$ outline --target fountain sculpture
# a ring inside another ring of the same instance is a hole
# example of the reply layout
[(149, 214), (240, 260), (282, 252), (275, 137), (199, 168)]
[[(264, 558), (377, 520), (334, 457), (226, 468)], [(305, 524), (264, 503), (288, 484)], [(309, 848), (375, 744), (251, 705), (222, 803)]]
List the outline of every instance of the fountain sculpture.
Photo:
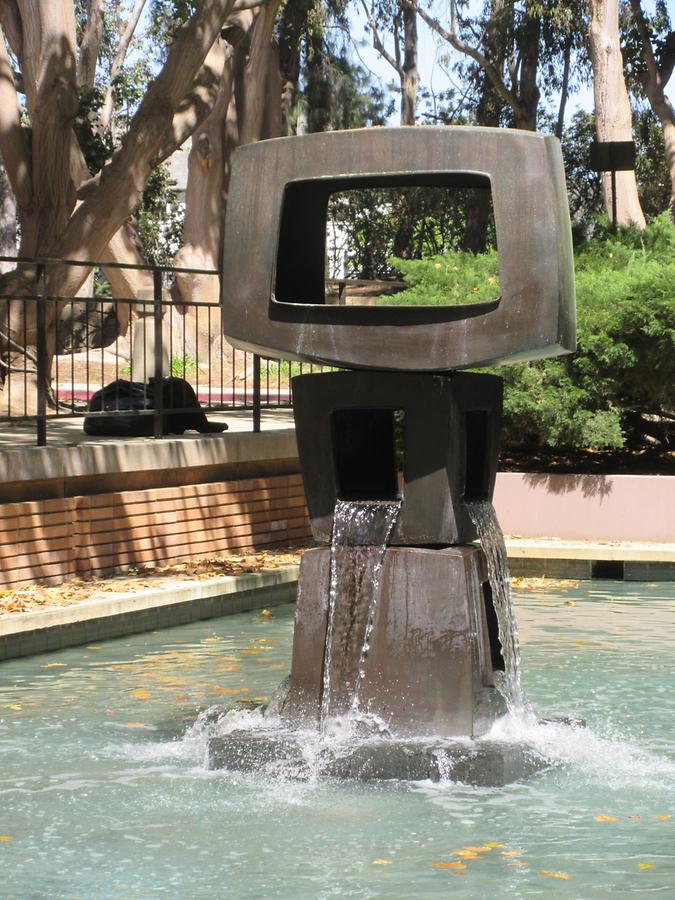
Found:
[[(517, 644), (500, 564), (474, 543), (479, 525), (493, 526), (490, 503), (495, 480), (502, 402), (500, 378), (456, 370), (571, 352), (575, 344), (572, 245), (561, 152), (556, 138), (500, 128), (424, 128), (358, 130), (274, 140), (242, 147), (236, 154), (227, 213), (223, 304), (224, 330), (232, 344), (264, 355), (330, 364), (349, 371), (304, 375), (292, 379), (297, 440), (313, 536), (321, 546), (304, 553), (301, 563), (291, 675), (272, 707), (274, 726), (256, 733), (237, 730), (211, 741), (210, 765), (249, 769), (271, 760), (300, 761), (309, 734), (323, 735), (322, 772), (357, 777), (436, 777), (449, 768), (455, 777), (477, 783), (505, 783), (535, 765), (524, 748), (479, 740), (506, 709), (522, 706), (517, 667)], [(338, 306), (325, 303), (325, 227), (329, 195), (348, 188), (417, 186), (476, 187), (491, 191), (500, 261), (501, 296), (482, 304), (421, 307)], [(335, 752), (346, 723), (353, 740)]]

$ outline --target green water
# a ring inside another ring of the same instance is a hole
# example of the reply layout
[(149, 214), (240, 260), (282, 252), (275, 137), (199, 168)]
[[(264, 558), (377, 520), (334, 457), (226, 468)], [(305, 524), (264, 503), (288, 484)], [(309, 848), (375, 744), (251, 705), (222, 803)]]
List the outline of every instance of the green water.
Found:
[[(207, 739), (216, 726), (195, 719), (205, 707), (268, 696), (289, 668), (293, 610), (276, 609), (272, 620), (251, 613), (0, 665), (0, 898), (79, 897), (388, 898), (557, 896), (579, 898), (629, 894), (675, 896), (675, 586), (592, 582), (559, 593), (516, 591), (525, 691), (538, 713), (584, 717), (587, 729), (502, 723), (500, 733), (529, 738), (556, 766), (524, 782), (500, 789), (471, 788), (454, 783), (374, 784), (301, 783), (208, 771), (204, 763)], [(255, 724), (255, 715), (241, 707), (240, 719)], [(465, 869), (437, 867), (460, 861)], [(500, 844), (478, 852), (465, 849)]]

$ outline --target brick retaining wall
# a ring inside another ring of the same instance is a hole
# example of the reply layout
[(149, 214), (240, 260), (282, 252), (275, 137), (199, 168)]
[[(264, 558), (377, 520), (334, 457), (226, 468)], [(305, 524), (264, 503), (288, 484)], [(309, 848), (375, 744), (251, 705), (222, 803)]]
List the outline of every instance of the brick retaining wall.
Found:
[(15, 586), (36, 580), (53, 582), (76, 576), (99, 575), (121, 572), (133, 566), (172, 563), (187, 559), (305, 542), (311, 536), (300, 474), (284, 474), (245, 479), (102, 493), (53, 499), (0, 504), (0, 578), (4, 586)]

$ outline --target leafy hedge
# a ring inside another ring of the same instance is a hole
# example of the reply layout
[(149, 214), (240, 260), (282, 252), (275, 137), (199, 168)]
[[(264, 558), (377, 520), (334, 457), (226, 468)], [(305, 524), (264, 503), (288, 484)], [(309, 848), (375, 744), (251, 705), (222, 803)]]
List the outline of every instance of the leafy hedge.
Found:
[[(672, 439), (675, 420), (675, 227), (666, 213), (641, 232), (628, 227), (615, 234), (606, 228), (601, 236), (580, 246), (575, 255), (577, 301), (578, 349), (576, 355), (503, 367), (496, 370), (505, 380), (505, 438), (506, 444), (595, 449), (639, 446), (646, 441), (668, 444)], [(411, 286), (405, 291), (387, 299), (388, 304), (420, 305), (456, 303), (493, 299), (498, 295), (498, 255), (493, 251), (480, 255), (452, 252), (425, 260), (412, 261), (397, 259), (392, 261)]]

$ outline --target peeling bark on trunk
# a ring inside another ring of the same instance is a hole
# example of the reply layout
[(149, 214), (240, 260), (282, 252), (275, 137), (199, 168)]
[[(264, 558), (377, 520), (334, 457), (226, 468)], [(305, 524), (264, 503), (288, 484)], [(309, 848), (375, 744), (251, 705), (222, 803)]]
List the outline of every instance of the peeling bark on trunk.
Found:
[[(588, 0), (591, 13), (590, 32), (590, 49), (594, 78), (594, 97), (597, 139), (603, 142), (632, 140), (632, 115), (623, 72), (623, 62), (619, 42), (618, 15), (618, 0)], [(616, 172), (616, 211), (618, 224), (633, 224), (641, 229), (645, 227), (645, 219), (640, 204), (634, 170)], [(611, 173), (603, 173), (602, 179), (605, 208), (611, 218), (612, 212)]]

